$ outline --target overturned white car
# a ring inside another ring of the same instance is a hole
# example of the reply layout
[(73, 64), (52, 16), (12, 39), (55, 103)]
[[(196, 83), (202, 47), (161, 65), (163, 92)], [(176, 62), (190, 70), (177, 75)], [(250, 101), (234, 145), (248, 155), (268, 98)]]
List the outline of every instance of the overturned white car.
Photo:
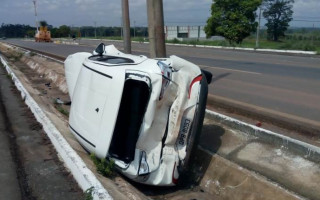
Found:
[(70, 97), (72, 102), (69, 120), (70, 129), (83, 147), (100, 158), (106, 158), (113, 159), (120, 172), (131, 179), (138, 182), (151, 185), (177, 185), (179, 175), (186, 167), (196, 137), (200, 134), (205, 111), (208, 88), (212, 76), (209, 72), (201, 71), (199, 67), (187, 61), (175, 56), (162, 59), (149, 59), (144, 56), (137, 56), (121, 53), (113, 45), (107, 46), (101, 43), (93, 53), (77, 53), (69, 56), (65, 62), (65, 70)]

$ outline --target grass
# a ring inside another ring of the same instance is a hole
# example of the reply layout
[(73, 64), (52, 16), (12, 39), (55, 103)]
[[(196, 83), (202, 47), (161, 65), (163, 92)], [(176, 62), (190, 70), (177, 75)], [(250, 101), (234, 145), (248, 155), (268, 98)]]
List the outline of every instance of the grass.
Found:
[(32, 57), (36, 55), (36, 53), (32, 52), (31, 51), (29, 55)]
[(10, 79), (12, 79), (12, 75), (10, 74), (5, 75)]
[(62, 105), (58, 104), (56, 100), (55, 99), (52, 101), (55, 106), (55, 107), (59, 112), (68, 117), (69, 115), (69, 111), (63, 108)]
[[(260, 49), (273, 49), (288, 50), (292, 50), (313, 51), (317, 51), (319, 54), (320, 48), (320, 41), (313, 41), (315, 42), (310, 41), (290, 40), (284, 40), (276, 42), (267, 40), (264, 39), (259, 42)], [(251, 38), (253, 39), (246, 39), (240, 44), (236, 44), (232, 45), (228, 43), (230, 42), (224, 41), (212, 41), (208, 40), (200, 41), (192, 40), (194, 41), (180, 41), (176, 39), (166, 41), (168, 42), (166, 43), (176, 43), (180, 44), (197, 45), (219, 46), (228, 47), (236, 47), (251, 48), (255, 48), (255, 39)]]
[(84, 192), (85, 196), (85, 200), (93, 200), (93, 195), (92, 197), (94, 187), (91, 187), (89, 188)]
[(23, 53), (19, 52), (16, 52), (12, 53), (7, 57), (14, 62), (20, 61), (23, 55)]
[(97, 168), (98, 173), (102, 174), (104, 176), (109, 178), (113, 178), (115, 175), (115, 164), (113, 160), (101, 159), (97, 158), (94, 154), (91, 154), (90, 157), (92, 161), (93, 161)]
[(68, 111), (61, 106), (59, 105), (57, 106), (56, 107), (56, 108), (59, 112), (68, 117), (69, 115), (69, 111)]

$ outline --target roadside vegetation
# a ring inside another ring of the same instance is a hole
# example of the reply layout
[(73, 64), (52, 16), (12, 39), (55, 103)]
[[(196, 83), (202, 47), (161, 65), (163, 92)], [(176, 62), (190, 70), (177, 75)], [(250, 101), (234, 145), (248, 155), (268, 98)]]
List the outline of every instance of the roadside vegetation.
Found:
[(116, 174), (115, 171), (115, 164), (113, 160), (105, 159), (101, 159), (97, 158), (94, 154), (91, 154), (90, 157), (92, 161), (93, 161), (97, 168), (98, 173), (99, 173), (106, 177), (110, 178), (114, 178)]
[(63, 108), (63, 107), (59, 105), (57, 106), (56, 107), (56, 108), (59, 112), (68, 117), (69, 117), (69, 111)]
[[(261, 38), (259, 42), (259, 49), (269, 49), (290, 50), (315, 51), (319, 53), (320, 53), (320, 38), (317, 40), (301, 40), (288, 38), (282, 38), (281, 40), (277, 41), (271, 41), (265, 38)], [(224, 40), (220, 41), (213, 41), (207, 40), (199, 41), (195, 40), (189, 41), (179, 41), (178, 39), (168, 40), (167, 43), (183, 44), (194, 45), (204, 45), (213, 46), (234, 47), (251, 48), (255, 48), (256, 43), (256, 39), (252, 36), (243, 40), (242, 43), (238, 44), (231, 44), (227, 41)]]
[(93, 200), (93, 193), (94, 187), (91, 187), (89, 188), (84, 192), (85, 196), (85, 200)]
[(69, 111), (63, 107), (64, 106), (56, 102), (58, 101), (54, 100), (53, 100), (54, 107), (62, 114), (68, 117), (69, 117)]

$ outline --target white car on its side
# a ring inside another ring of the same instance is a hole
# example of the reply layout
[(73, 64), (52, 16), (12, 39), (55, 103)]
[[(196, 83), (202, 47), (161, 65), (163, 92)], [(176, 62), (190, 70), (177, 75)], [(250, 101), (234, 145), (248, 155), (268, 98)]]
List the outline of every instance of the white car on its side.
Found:
[(151, 185), (173, 185), (177, 184), (179, 176), (186, 168), (194, 142), (201, 132), (205, 111), (208, 88), (212, 75), (208, 72), (200, 70), (198, 66), (176, 56), (160, 59), (150, 59), (144, 56), (137, 56), (121, 53), (113, 45), (107, 46), (101, 43), (93, 53), (77, 53), (69, 56), (65, 61), (65, 69), (70, 98), (72, 102), (69, 120), (70, 129), (83, 147), (100, 158), (106, 158), (114, 160), (119, 171), (131, 179), (138, 182)]

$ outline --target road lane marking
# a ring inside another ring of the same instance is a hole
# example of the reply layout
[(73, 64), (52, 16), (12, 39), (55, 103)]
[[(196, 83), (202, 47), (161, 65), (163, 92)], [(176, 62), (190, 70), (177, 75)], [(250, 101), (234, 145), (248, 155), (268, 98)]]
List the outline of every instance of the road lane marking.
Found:
[(202, 68), (212, 68), (222, 70), (232, 71), (236, 72), (245, 73), (258, 75), (262, 75), (262, 74), (257, 72), (253, 72), (241, 70), (232, 69), (219, 67), (210, 66), (202, 65), (198, 65)]

